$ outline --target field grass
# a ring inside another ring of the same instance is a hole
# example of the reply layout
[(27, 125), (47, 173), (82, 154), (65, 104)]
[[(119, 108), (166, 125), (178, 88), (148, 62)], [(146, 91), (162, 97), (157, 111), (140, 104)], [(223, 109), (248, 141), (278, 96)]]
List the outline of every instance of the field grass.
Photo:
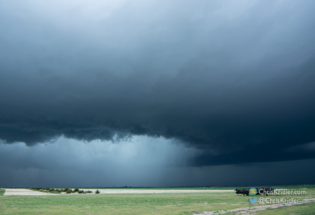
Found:
[[(248, 197), (243, 197), (234, 193), (182, 193), (180, 194), (137, 194), (83, 195), (67, 195), (45, 196), (0, 196), (0, 213), (3, 214), (138, 214), (192, 214), (201, 213), (205, 211), (212, 211), (225, 210), (244, 207), (254, 207), (258, 205), (249, 206)], [(304, 205), (288, 207), (260, 212), (257, 214), (314, 214), (314, 204), (308, 204)], [(311, 198), (315, 198), (315, 186), (309, 186), (307, 187), (287, 187), (290, 189), (302, 189), (307, 191), (306, 195), (294, 196), (287, 196), (285, 197), (304, 199)], [(278, 198), (276, 195), (269, 198)], [(288, 213), (289, 210), (293, 212)]]
[(282, 215), (306, 215), (315, 214), (315, 203), (311, 203), (309, 204), (298, 205), (296, 206), (284, 207), (276, 209), (261, 211), (259, 211), (255, 214), (260, 215), (275, 215), (273, 214)]
[(0, 196), (4, 195), (5, 189), (0, 189)]

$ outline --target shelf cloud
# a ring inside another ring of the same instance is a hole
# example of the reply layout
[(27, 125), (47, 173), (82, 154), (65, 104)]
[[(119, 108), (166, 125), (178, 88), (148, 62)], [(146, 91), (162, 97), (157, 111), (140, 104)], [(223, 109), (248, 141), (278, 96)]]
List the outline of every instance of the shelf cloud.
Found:
[(4, 144), (25, 143), (31, 151), (41, 144), (56, 144), (61, 147), (60, 138), (87, 143), (92, 148), (95, 140), (121, 142), (135, 137), (171, 140), (193, 151), (185, 162), (186, 166), (195, 167), (304, 160), (315, 158), (315, 150), (307, 150), (314, 144), (315, 116), (315, 24), (314, 13), (315, 3), (311, 1), (205, 1), (100, 1), (14, 1), (0, 1), (0, 138)]

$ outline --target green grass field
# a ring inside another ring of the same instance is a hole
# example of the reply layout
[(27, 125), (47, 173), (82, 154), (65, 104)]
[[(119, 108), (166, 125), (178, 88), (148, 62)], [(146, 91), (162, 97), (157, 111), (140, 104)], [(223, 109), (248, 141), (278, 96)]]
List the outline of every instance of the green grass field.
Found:
[(268, 209), (264, 211), (259, 211), (258, 210), (257, 215), (275, 215), (273, 214), (282, 215), (306, 215), (315, 214), (315, 203), (309, 203), (311, 204), (306, 204), (294, 206), (286, 207), (270, 210)]
[[(179, 194), (129, 194), (75, 195), (38, 196), (0, 196), (0, 214), (138, 214), (188, 214), (201, 213), (205, 211), (210, 211), (225, 210), (244, 207), (249, 207), (248, 197), (243, 197), (234, 193), (183, 193)], [(288, 207), (259, 212), (256, 214), (314, 214), (315, 203), (305, 205)], [(302, 189), (306, 191), (307, 195), (293, 196), (285, 196), (285, 197), (302, 199), (315, 198), (315, 186), (309, 186), (305, 187), (288, 187), (288, 189)], [(277, 198), (275, 195), (269, 198)], [(258, 206), (256, 204), (250, 207)]]
[(5, 189), (0, 189), (0, 196), (4, 195)]

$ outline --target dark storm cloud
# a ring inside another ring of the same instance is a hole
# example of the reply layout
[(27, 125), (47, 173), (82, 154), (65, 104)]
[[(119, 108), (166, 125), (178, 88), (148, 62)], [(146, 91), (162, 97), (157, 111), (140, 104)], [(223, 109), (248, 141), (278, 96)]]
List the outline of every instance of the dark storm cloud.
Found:
[(200, 151), (192, 150), (173, 140), (162, 138), (154, 138), (142, 136), (135, 136), (129, 140), (114, 144), (110, 141), (103, 141), (95, 140), (87, 144), (81, 141), (60, 137), (54, 143), (38, 144), (28, 148), (24, 143), (8, 144), (0, 144), (0, 166), (1, 176), (0, 183), (1, 187), (30, 187), (34, 186), (41, 187), (81, 187), (144, 186), (252, 186), (307, 184), (314, 183), (315, 172), (311, 171), (315, 163), (315, 159), (307, 160), (248, 164), (244, 165), (215, 165), (204, 167), (188, 167), (183, 165)]
[(26, 146), (24, 143), (6, 144), (0, 143), (0, 171), (2, 172), (0, 182), (1, 187), (6, 186), (52, 186), (56, 187), (71, 186), (93, 186), (97, 187), (108, 186), (161, 186), (170, 185), (166, 180), (169, 176), (165, 174), (165, 169), (169, 168), (176, 169), (180, 166), (185, 166), (194, 155), (198, 154), (198, 150), (189, 148), (172, 139), (159, 138), (155, 138), (144, 136), (134, 136), (125, 140), (121, 140), (118, 145), (108, 141), (93, 140), (88, 144), (78, 140), (61, 137), (56, 139), (53, 143), (37, 144), (31, 147)]
[(191, 164), (197, 166), (315, 158), (315, 151), (302, 148), (294, 152), (288, 150), (314, 141), (315, 119), (315, 25), (314, 12), (315, 5), (313, 1), (204, 1), (193, 2), (187, 1), (144, 1), (108, 3), (94, 2), (95, 6), (84, 7), (84, 2), (72, 4), (57, 2), (53, 6), (46, 2), (0, 1), (0, 46), (0, 138), (8, 143), (21, 142), (31, 145), (52, 140), (62, 135), (81, 140), (124, 138), (136, 135), (162, 136), (166, 138), (174, 138), (203, 151)]

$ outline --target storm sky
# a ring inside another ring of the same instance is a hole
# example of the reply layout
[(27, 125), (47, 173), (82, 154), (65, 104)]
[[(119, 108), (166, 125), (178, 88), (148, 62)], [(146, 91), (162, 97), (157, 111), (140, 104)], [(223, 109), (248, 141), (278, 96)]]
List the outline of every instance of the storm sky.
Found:
[(112, 1), (90, 0), (48, 1), (26, 0), (0, 1), (0, 186), (219, 186), (295, 184), (315, 183), (315, 2), (311, 0), (278, 0), (272, 1), (237, 0), (201, 0), (197, 1), (175, 0), (168, 1), (142, 0), (118, 0)]

